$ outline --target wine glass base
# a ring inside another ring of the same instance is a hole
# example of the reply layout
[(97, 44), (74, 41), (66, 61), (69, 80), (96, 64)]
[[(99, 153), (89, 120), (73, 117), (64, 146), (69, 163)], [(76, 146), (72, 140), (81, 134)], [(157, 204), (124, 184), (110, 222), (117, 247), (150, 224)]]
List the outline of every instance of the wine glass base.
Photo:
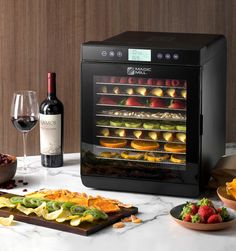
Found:
[(20, 161), (19, 160), (20, 164), (21, 165), (17, 166), (17, 173), (20, 174), (24, 175), (36, 173), (38, 170), (38, 168), (34, 166), (30, 165), (23, 166), (25, 165)]

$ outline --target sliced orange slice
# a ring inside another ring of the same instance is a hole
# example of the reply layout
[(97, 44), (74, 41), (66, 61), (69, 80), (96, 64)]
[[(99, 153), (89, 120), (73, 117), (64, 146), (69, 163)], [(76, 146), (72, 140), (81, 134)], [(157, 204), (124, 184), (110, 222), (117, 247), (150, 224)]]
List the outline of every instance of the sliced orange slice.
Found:
[(143, 158), (144, 154), (143, 156), (143, 153), (131, 152), (125, 151), (121, 153), (121, 157), (125, 159), (138, 160), (142, 158)]
[(146, 160), (152, 162), (159, 162), (169, 159), (169, 155), (168, 154), (160, 155), (162, 154), (147, 153), (149, 152), (145, 153), (144, 158)]
[(161, 146), (156, 142), (144, 141), (134, 140), (136, 141), (131, 141), (131, 147), (138, 150), (154, 150), (159, 148)]
[(100, 139), (100, 145), (105, 146), (103, 147), (116, 148), (121, 148), (126, 146), (127, 144), (127, 140), (123, 139)]
[(170, 161), (174, 163), (185, 163), (186, 161), (185, 156), (177, 155), (171, 155)]
[(184, 153), (186, 152), (186, 146), (184, 145), (169, 143), (168, 143), (164, 145), (164, 150), (169, 152)]

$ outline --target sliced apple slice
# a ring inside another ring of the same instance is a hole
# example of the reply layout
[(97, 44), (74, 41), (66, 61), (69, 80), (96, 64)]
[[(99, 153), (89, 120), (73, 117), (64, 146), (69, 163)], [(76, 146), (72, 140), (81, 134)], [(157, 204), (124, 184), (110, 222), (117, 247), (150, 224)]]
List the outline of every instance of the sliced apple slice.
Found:
[(176, 138), (180, 141), (184, 143), (186, 143), (186, 134), (184, 133), (176, 133)]
[(149, 138), (153, 140), (157, 140), (159, 137), (159, 133), (157, 132), (148, 132), (148, 134)]
[(125, 91), (126, 94), (133, 95), (134, 93), (134, 92), (133, 88), (127, 88)]
[(121, 92), (120, 93), (120, 88), (118, 87), (114, 87), (113, 89), (113, 93), (116, 94), (120, 94)]
[(182, 90), (181, 92), (181, 96), (186, 99), (187, 95), (187, 90)]
[(138, 139), (140, 139), (143, 133), (142, 131), (138, 130), (137, 131), (133, 131), (133, 135)]
[(106, 137), (110, 135), (109, 129), (108, 128), (104, 128), (100, 131), (101, 135), (102, 135)]
[(126, 131), (123, 129), (116, 129), (115, 131), (114, 129), (114, 134), (120, 137), (125, 137), (126, 135)]
[(144, 87), (139, 87), (135, 89), (136, 93), (141, 95), (146, 96), (147, 94), (147, 89)]
[(168, 142), (172, 142), (174, 138), (173, 135), (173, 133), (168, 132), (164, 132), (162, 135), (163, 138)]
[(171, 97), (175, 97), (176, 95), (176, 90), (172, 88), (166, 90), (166, 94)]
[(156, 88), (152, 89), (152, 91), (150, 93), (155, 96), (162, 97), (164, 94), (162, 89), (160, 88)]
[(108, 91), (107, 86), (102, 86), (100, 90), (101, 93), (107, 93)]

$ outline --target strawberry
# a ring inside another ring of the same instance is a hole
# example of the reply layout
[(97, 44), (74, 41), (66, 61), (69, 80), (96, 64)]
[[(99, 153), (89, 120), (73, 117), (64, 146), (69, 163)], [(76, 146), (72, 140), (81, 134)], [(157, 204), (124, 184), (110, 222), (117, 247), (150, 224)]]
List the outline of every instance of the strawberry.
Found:
[(226, 208), (224, 207), (220, 208), (218, 208), (217, 211), (220, 215), (222, 219), (222, 221), (227, 221), (229, 218), (229, 214)]
[(221, 223), (222, 221), (222, 216), (221, 218), (220, 214), (214, 214), (212, 215), (208, 218), (207, 223)]
[(194, 223), (201, 223), (202, 222), (201, 219), (200, 215), (198, 213), (196, 214), (191, 217), (191, 222)]
[(155, 80), (151, 78), (147, 80), (147, 85), (155, 85)]
[(197, 202), (197, 205), (200, 206), (206, 205), (212, 207), (213, 207), (213, 204), (211, 200), (207, 198), (203, 198)]
[(180, 86), (180, 81), (178, 80), (172, 80), (171, 82), (171, 86), (176, 87)]
[(157, 86), (164, 86), (164, 81), (162, 80), (157, 80), (156, 83)]
[(140, 102), (138, 100), (136, 97), (130, 97), (126, 99), (125, 104), (125, 105), (130, 106), (142, 106), (144, 105)]
[(203, 222), (207, 222), (207, 221), (210, 216), (215, 214), (216, 213), (214, 208), (206, 205), (203, 205), (199, 207), (198, 212), (199, 216), (201, 217), (201, 221)]
[(102, 96), (99, 101), (100, 105), (101, 104), (116, 105), (118, 103), (112, 99), (111, 98)]
[(143, 85), (145, 84), (145, 79), (141, 78), (138, 78), (138, 84)]
[(128, 82), (128, 81), (127, 77), (121, 77), (120, 79), (120, 83), (123, 84), (129, 83)]
[(155, 98), (150, 98), (149, 102), (149, 106), (153, 108), (162, 107), (160, 108), (166, 107), (166, 105), (163, 99)]
[(171, 80), (165, 80), (165, 86), (171, 86)]
[(119, 79), (117, 77), (113, 76), (110, 78), (110, 83), (114, 83), (118, 82)]
[(129, 77), (128, 79), (128, 83), (131, 84), (135, 84), (136, 82), (136, 78), (133, 77)]
[(185, 105), (182, 101), (178, 100), (172, 100), (169, 106), (169, 108), (174, 109), (185, 109)]
[(184, 218), (183, 216), (183, 221), (190, 222), (192, 221), (192, 218), (190, 214), (185, 214)]
[(180, 215), (180, 218), (183, 219), (185, 218), (185, 215), (189, 215), (188, 214), (193, 216), (194, 215), (198, 212), (198, 207), (195, 203), (187, 202), (185, 206), (184, 206)]

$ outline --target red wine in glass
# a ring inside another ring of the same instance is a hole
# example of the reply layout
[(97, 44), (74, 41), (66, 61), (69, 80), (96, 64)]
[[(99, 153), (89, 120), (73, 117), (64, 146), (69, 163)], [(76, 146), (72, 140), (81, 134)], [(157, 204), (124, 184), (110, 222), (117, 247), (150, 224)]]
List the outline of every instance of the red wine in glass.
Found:
[(14, 126), (18, 131), (23, 132), (27, 132), (31, 130), (36, 126), (38, 119), (36, 117), (32, 116), (20, 116), (16, 118), (12, 117), (11, 120)]

